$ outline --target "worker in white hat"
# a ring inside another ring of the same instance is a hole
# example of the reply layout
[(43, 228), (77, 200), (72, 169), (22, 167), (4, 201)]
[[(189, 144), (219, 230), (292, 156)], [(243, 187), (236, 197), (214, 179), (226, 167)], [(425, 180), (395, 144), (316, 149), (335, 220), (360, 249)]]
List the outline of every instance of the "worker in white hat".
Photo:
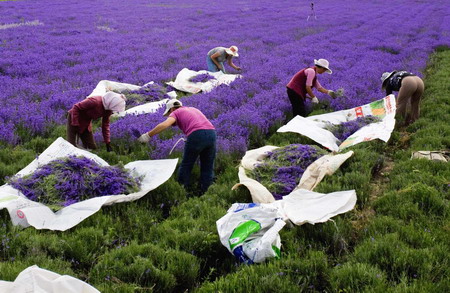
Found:
[(212, 124), (201, 111), (193, 107), (184, 107), (180, 101), (176, 99), (171, 99), (165, 105), (166, 109), (163, 115), (168, 117), (166, 120), (160, 123), (151, 130), (141, 135), (137, 140), (142, 143), (147, 143), (151, 137), (161, 132), (172, 125), (177, 125), (187, 137), (184, 149), (183, 158), (178, 173), (178, 181), (187, 188), (190, 184), (190, 176), (196, 160), (200, 157), (200, 184), (201, 192), (204, 193), (213, 182), (214, 170), (213, 172), (216, 152), (216, 133), (215, 128)]
[[(410, 72), (406, 71), (394, 71), (390, 72), (384, 72), (381, 77), (382, 89), (386, 91), (386, 95), (390, 95), (394, 91), (398, 91), (398, 95), (396, 101), (397, 114), (404, 119), (404, 125), (406, 126), (414, 122), (419, 118), (420, 110), (420, 101), (424, 92), (424, 84), (421, 78)], [(410, 106), (410, 111), (407, 111), (408, 103)]]
[(313, 103), (317, 104), (319, 101), (314, 93), (313, 94), (312, 88), (316, 88), (320, 92), (327, 94), (333, 98), (337, 98), (337, 94), (334, 91), (325, 89), (319, 82), (317, 78), (317, 74), (322, 74), (326, 72), (332, 75), (332, 71), (329, 67), (329, 62), (325, 59), (314, 59), (314, 67), (304, 68), (295, 74), (287, 85), (287, 93), (292, 106), (293, 117), (299, 115), (305, 118), (308, 114), (305, 105), (305, 101), (308, 97)]
[(232, 59), (239, 56), (237, 46), (232, 46), (228, 48), (222, 47), (217, 47), (210, 50), (207, 54), (206, 62), (207, 62), (208, 71), (215, 72), (222, 71), (223, 73), (227, 73), (224, 66), (224, 62), (227, 61), (228, 65), (237, 70), (241, 70), (241, 68), (233, 63)]

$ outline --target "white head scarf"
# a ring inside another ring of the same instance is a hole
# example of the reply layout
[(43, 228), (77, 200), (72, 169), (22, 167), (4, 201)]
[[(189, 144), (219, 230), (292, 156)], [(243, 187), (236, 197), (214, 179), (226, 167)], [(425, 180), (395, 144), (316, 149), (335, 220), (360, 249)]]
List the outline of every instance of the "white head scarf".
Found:
[(121, 112), (125, 111), (125, 104), (126, 98), (123, 94), (119, 94), (111, 91), (109, 91), (102, 97), (102, 101), (103, 105), (106, 110), (110, 110), (116, 112)]

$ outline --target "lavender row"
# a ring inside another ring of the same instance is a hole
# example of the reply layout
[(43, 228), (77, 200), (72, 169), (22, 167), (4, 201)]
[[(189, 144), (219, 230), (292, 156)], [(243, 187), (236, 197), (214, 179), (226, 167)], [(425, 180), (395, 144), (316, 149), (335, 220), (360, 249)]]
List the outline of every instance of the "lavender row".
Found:
[[(436, 46), (450, 44), (449, 8), (441, 2), (419, 3), (403, 0), (384, 2), (362, 1), (331, 1), (316, 3), (317, 20), (306, 22), (309, 6), (293, 1), (263, 1), (242, 3), (238, 1), (212, 4), (206, 0), (190, 1), (179, 1), (175, 4), (134, 0), (125, 2), (113, 0), (107, 4), (89, 1), (69, 3), (65, 1), (1, 2), (0, 31), (0, 125), (0, 141), (15, 145), (22, 142), (17, 129), (25, 129), (29, 135), (44, 135), (52, 125), (65, 123), (65, 113), (75, 103), (89, 94), (99, 81), (105, 79), (141, 85), (152, 80), (161, 85), (170, 80), (184, 67), (194, 70), (206, 69), (205, 54), (211, 47), (235, 45), (239, 47), (240, 57), (235, 61), (242, 69), (244, 78), (236, 81), (230, 87), (222, 86), (210, 93), (186, 97), (183, 101), (185, 105), (198, 107), (210, 118), (218, 130), (220, 149), (225, 152), (246, 150), (250, 134), (256, 132), (263, 134), (275, 123), (282, 120), (290, 108), (284, 86), (301, 67), (312, 65), (313, 58), (327, 58), (334, 74), (320, 77), (321, 84), (330, 89), (344, 88), (346, 95), (330, 102), (333, 109), (340, 110), (368, 103), (383, 96), (379, 78), (382, 72), (397, 69), (406, 69), (420, 74), (429, 55)], [(131, 129), (147, 130), (163, 119), (160, 115), (144, 115), (135, 117), (125, 117), (111, 125), (112, 140), (131, 140)], [(154, 157), (165, 157), (180, 135), (175, 135), (172, 139), (164, 141), (156, 137), (151, 143), (160, 150)], [(319, 95), (319, 99), (328, 100), (328, 97)]]

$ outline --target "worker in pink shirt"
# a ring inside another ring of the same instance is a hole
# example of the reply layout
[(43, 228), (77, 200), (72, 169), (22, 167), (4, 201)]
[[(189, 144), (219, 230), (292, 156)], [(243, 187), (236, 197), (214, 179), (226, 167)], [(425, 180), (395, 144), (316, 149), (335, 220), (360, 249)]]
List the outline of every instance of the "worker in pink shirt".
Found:
[(204, 193), (212, 183), (214, 174), (214, 164), (216, 152), (216, 133), (215, 128), (212, 124), (201, 111), (193, 107), (182, 106), (182, 102), (176, 99), (171, 99), (166, 104), (166, 108), (163, 115), (168, 117), (166, 120), (158, 124), (151, 130), (141, 135), (138, 139), (138, 142), (147, 143), (151, 137), (161, 132), (172, 125), (178, 126), (187, 137), (182, 160), (178, 174), (178, 181), (187, 188), (190, 184), (190, 176), (196, 160), (200, 157), (200, 184), (201, 192)]
[(113, 112), (121, 112), (125, 110), (126, 97), (124, 95), (109, 91), (102, 96), (95, 96), (89, 97), (80, 102), (75, 104), (68, 112), (67, 131), (67, 140), (76, 147), (77, 145), (77, 139), (80, 138), (84, 148), (93, 150), (97, 148), (93, 135), (92, 126), (92, 121), (102, 117), (102, 132), (104, 141), (108, 152), (112, 151), (110, 143), (110, 117)]
[(325, 59), (320, 59), (318, 60), (314, 60), (314, 66), (309, 68), (304, 68), (295, 74), (287, 85), (287, 94), (292, 105), (293, 117), (299, 115), (305, 118), (308, 114), (305, 105), (305, 101), (308, 97), (313, 103), (317, 104), (319, 101), (311, 89), (316, 88), (320, 92), (327, 94), (333, 98), (334, 98), (338, 95), (334, 91), (323, 88), (317, 78), (317, 74), (321, 74), (325, 72), (332, 74), (332, 70), (329, 67), (329, 62)]

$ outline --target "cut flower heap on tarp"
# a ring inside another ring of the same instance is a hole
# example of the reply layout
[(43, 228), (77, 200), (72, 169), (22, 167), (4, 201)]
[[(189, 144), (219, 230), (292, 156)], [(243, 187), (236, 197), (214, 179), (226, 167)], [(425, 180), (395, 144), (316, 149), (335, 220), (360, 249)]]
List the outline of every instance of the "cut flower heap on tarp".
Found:
[(190, 78), (189, 77), (189, 81), (195, 83), (199, 82), (203, 83), (213, 79), (217, 79), (215, 77), (207, 73), (203, 73), (205, 74), (199, 74)]
[(276, 200), (280, 199), (284, 196), (292, 192), (299, 183), (302, 176), (308, 166), (319, 158), (326, 154), (327, 152), (315, 146), (298, 144), (291, 144), (268, 153), (268, 155), (262, 163), (257, 165), (248, 175), (252, 178), (258, 181), (270, 191)]
[(333, 124), (329, 123), (325, 128), (326, 129), (333, 133), (334, 136), (341, 142), (345, 141), (351, 135), (361, 128), (369, 124), (374, 123), (380, 122), (382, 119), (376, 116), (368, 115), (369, 116), (359, 117), (357, 119), (341, 123), (342, 124)]
[(138, 90), (121, 92), (127, 97), (126, 105), (126, 109), (141, 105), (146, 103), (159, 101), (169, 97), (167, 94), (166, 88), (160, 85), (155, 83), (149, 84), (144, 86)]
[(90, 198), (108, 195), (127, 194), (139, 191), (141, 178), (132, 176), (123, 166), (102, 166), (90, 159), (85, 157), (70, 156), (68, 157), (54, 160), (47, 164), (41, 166), (31, 174), (23, 177), (15, 177), (9, 178), (8, 184), (21, 191), (28, 199), (42, 203), (55, 210)]

